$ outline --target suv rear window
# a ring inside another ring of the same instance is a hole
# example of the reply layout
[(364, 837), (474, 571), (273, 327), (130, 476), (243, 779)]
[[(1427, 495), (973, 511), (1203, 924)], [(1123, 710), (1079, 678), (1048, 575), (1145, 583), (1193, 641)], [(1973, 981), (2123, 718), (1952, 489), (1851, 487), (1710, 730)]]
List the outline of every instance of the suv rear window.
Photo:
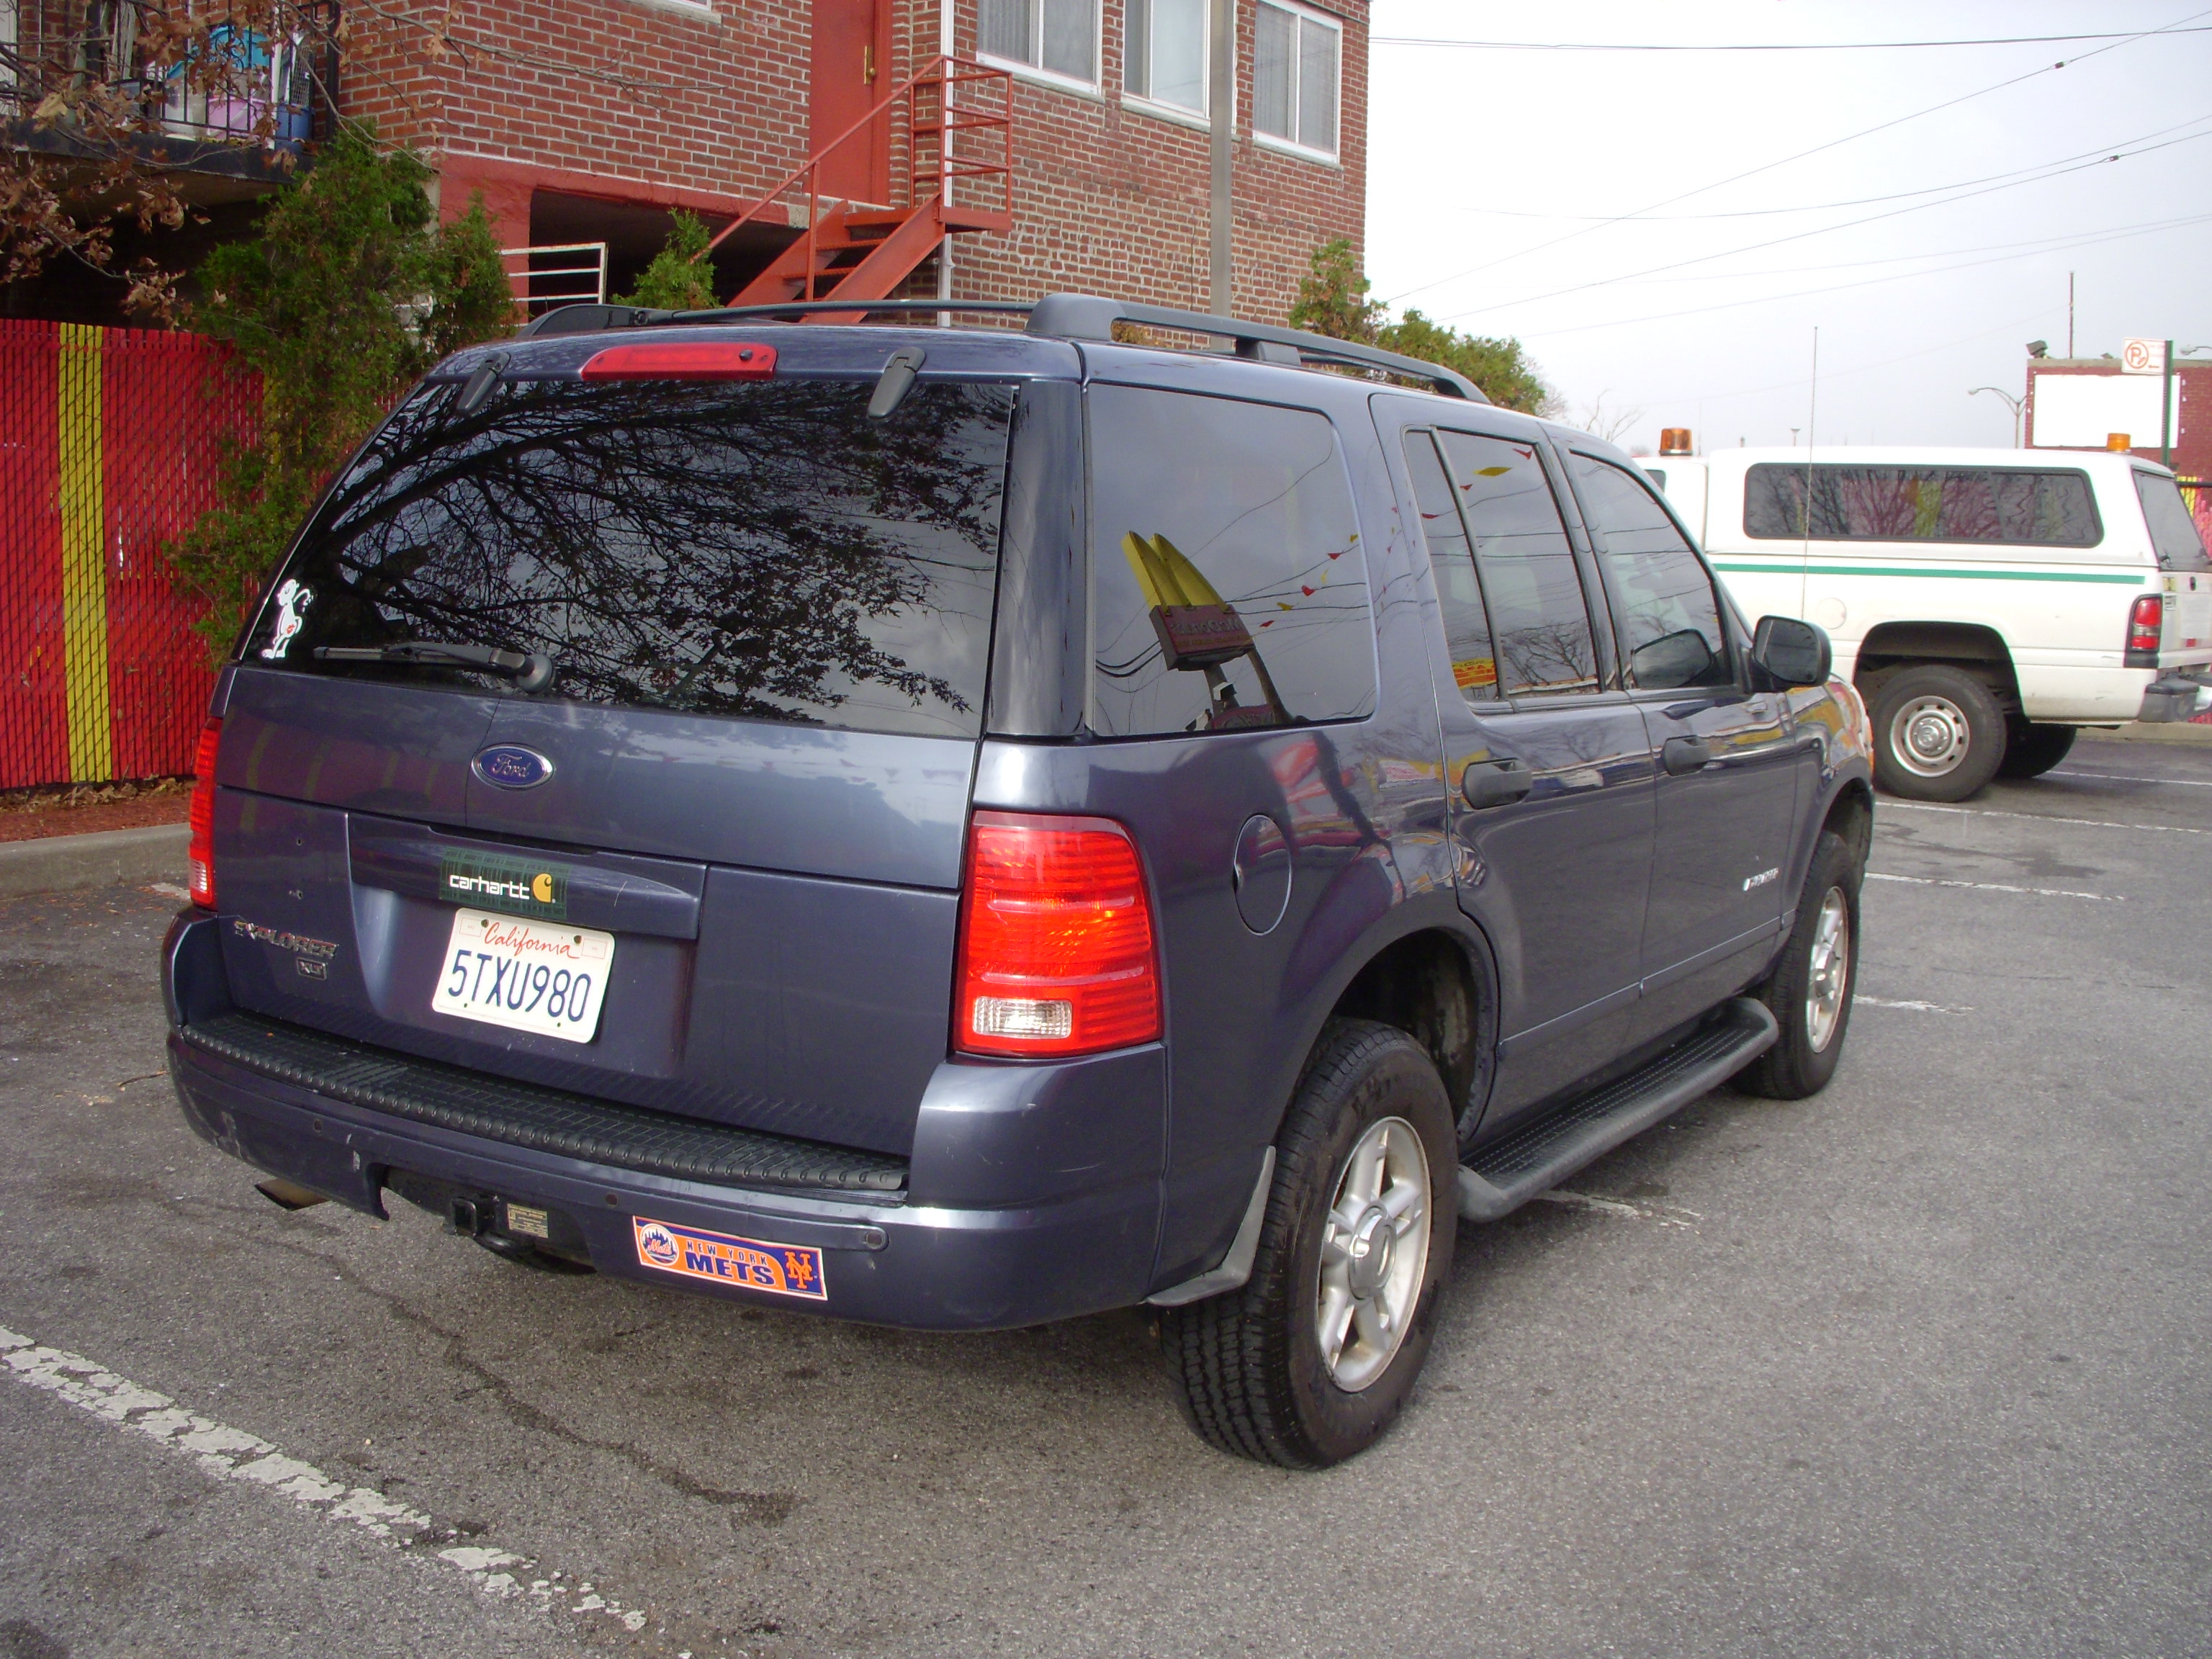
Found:
[(975, 384), (921, 384), (888, 420), (866, 417), (871, 383), (536, 382), (506, 386), (473, 415), (455, 416), (456, 387), (427, 386), (400, 408), (330, 495), (300, 542), (246, 645), (248, 665), (475, 689), (507, 689), (512, 682), (455, 666), (318, 661), (319, 647), (374, 647), (419, 639), (551, 655), (557, 669), (549, 696), (597, 703), (892, 732), (972, 737), (980, 732), (1012, 390)]
[(1361, 718), (1375, 708), (1376, 660), (1366, 578), (1348, 477), (1330, 422), (1314, 411), (1170, 392), (1097, 384), (1088, 393), (1091, 476), (1091, 727), (1103, 736), (1225, 730)]
[[(1752, 465), (1746, 478), (1744, 533), (1752, 538), (1863, 540), (2089, 547), (2103, 540), (2087, 476), (2074, 471), (1765, 463)], [(1812, 490), (1809, 514), (1807, 508), (1808, 475)]]
[(2132, 474), (2160, 568), (2171, 571), (2204, 571), (2212, 568), (2212, 563), (2197, 526), (2184, 501), (2175, 480), (2137, 470)]

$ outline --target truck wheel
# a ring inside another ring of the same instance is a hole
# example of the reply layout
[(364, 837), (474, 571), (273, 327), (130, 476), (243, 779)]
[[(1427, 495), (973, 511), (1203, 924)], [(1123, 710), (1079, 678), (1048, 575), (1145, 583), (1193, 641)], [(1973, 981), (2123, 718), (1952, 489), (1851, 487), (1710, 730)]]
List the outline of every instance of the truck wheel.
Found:
[(1291, 1468), (1326, 1468), (1363, 1451), (1387, 1430), (1406, 1403), (1430, 1346), (1440, 1287), (1449, 1272), (1456, 1236), (1456, 1134), (1447, 1093), (1428, 1054), (1404, 1031), (1369, 1020), (1332, 1021), (1302, 1079), (1277, 1142), (1278, 1163), (1250, 1279), (1240, 1290), (1163, 1312), (1162, 1345), (1185, 1418), (1202, 1439), (1223, 1451)]
[(1873, 710), (1876, 780), (1885, 790), (1905, 799), (1948, 802), (1964, 799), (1988, 784), (2005, 753), (2008, 736), (2006, 720), (1989, 688), (1969, 673), (1945, 665), (1922, 665), (1898, 672), (1879, 686)]
[(1767, 1006), (1781, 1027), (1778, 1042), (1735, 1078), (1734, 1085), (1745, 1092), (1771, 1099), (1795, 1100), (1817, 1094), (1832, 1078), (1844, 1044), (1855, 987), (1863, 872), (1839, 836), (1824, 831), (1816, 846), (1790, 938), (1768, 976), (1748, 993)]
[(2075, 738), (2077, 728), (2070, 726), (2035, 723), (2014, 727), (1996, 775), (2008, 779), (2023, 780), (2035, 778), (2053, 769), (2067, 756)]

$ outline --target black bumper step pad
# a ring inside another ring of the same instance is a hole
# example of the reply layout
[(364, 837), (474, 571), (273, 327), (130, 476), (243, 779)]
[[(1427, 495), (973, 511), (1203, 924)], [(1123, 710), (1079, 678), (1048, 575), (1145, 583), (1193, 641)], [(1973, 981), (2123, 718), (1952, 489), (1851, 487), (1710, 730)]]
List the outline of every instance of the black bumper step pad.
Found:
[(766, 1187), (903, 1199), (908, 1161), (891, 1156), (699, 1121), (490, 1076), (366, 1046), (264, 1017), (231, 1011), (185, 1026), (179, 1035), (191, 1048), (271, 1079), (372, 1110), (505, 1144), (633, 1170), (720, 1186)]

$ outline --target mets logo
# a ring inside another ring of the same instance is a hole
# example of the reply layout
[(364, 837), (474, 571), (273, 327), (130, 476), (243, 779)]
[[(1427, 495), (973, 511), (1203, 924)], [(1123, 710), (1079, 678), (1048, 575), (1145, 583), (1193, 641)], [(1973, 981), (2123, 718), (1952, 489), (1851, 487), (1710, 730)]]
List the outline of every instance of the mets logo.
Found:
[(501, 744), (485, 748), (472, 759), (471, 768), (477, 777), (488, 785), (508, 790), (527, 789), (542, 784), (554, 774), (553, 762), (538, 752), (520, 745)]
[(651, 1265), (665, 1267), (675, 1267), (679, 1261), (681, 1254), (678, 1242), (666, 1227), (655, 1221), (640, 1225), (637, 1237), (637, 1247), (641, 1256)]

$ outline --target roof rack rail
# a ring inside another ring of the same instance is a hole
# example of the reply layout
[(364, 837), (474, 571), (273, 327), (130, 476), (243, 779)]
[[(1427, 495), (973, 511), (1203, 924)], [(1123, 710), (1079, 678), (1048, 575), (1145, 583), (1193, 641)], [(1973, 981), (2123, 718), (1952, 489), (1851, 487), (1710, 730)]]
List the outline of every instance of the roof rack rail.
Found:
[(740, 318), (796, 317), (812, 311), (857, 313), (1026, 313), (1033, 309), (1031, 302), (1000, 301), (950, 301), (937, 300), (794, 301), (782, 303), (676, 311), (583, 302), (556, 307), (542, 313), (524, 330), (523, 337), (540, 337), (621, 328), (720, 322)]
[(1027, 313), (1027, 333), (1042, 337), (1112, 342), (1114, 324), (1122, 322), (1229, 339), (1239, 357), (1296, 367), (1312, 362), (1376, 370), (1427, 383), (1445, 395), (1482, 403), (1490, 401), (1473, 382), (1450, 368), (1375, 347), (1303, 331), (1086, 295), (1058, 293), (1030, 301), (917, 299), (860, 301), (826, 299), (679, 312), (587, 303), (556, 307), (531, 322), (523, 337), (540, 337), (621, 328), (716, 322), (741, 318), (798, 317), (810, 313)]
[(1430, 383), (1437, 392), (1476, 402), (1489, 402), (1484, 393), (1464, 376), (1442, 366), (1368, 345), (1303, 331), (1201, 313), (1079, 294), (1054, 294), (1041, 297), (1031, 308), (1028, 331), (1031, 334), (1074, 339), (1111, 341), (1114, 323), (1123, 322), (1231, 339), (1238, 356), (1293, 365), (1309, 362), (1374, 369)]

